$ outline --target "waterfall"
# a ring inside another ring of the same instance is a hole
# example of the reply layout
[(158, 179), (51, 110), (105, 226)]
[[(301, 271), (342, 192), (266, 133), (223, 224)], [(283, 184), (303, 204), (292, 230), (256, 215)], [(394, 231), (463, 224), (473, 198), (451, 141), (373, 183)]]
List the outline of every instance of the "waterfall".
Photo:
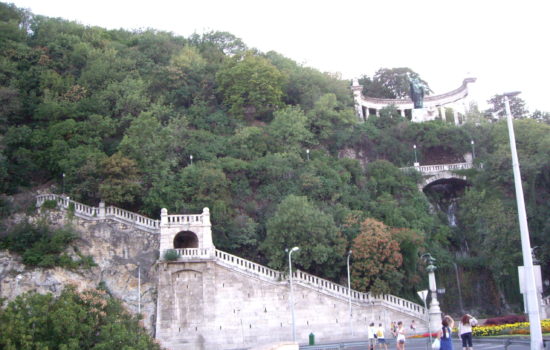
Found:
[(451, 227), (455, 227), (457, 226), (456, 217), (457, 205), (456, 198), (452, 198), (447, 208), (446, 215), (447, 213), (448, 225)]

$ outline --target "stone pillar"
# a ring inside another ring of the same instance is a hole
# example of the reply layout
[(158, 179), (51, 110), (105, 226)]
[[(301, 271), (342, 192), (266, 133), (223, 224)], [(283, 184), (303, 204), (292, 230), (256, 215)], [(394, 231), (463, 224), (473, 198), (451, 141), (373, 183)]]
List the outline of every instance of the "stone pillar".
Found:
[(443, 105), (439, 107), (442, 121), (445, 121), (446, 119), (445, 111), (445, 107)]
[(168, 223), (168, 217), (167, 210), (166, 208), (162, 208), (161, 211), (161, 225), (167, 225)]
[(429, 308), (430, 326), (431, 330), (436, 330), (441, 328), (441, 320), (442, 322), (441, 312), (437, 298), (437, 290), (435, 276), (435, 266), (431, 265), (428, 266), (429, 276), (429, 289), (431, 293), (431, 299)]
[(399, 112), (401, 116), (401, 117), (405, 117), (405, 110), (404, 109), (400, 109)]
[(101, 201), (99, 204), (99, 210), (98, 217), (100, 220), (104, 220), (106, 215), (105, 206), (105, 202)]
[(455, 107), (454, 109), (453, 107), (454, 120), (454, 124), (458, 126), (459, 125), (458, 112)]

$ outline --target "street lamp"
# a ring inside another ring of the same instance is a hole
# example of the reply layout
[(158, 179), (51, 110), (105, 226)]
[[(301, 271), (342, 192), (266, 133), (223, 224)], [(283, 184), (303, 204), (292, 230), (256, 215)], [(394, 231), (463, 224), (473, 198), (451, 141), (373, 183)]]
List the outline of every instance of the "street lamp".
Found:
[(193, 162), (193, 155), (188, 156), (190, 157), (190, 163), (192, 166)]
[(416, 144), (413, 145), (414, 153), (415, 161), (414, 165), (417, 166), (418, 164), (417, 157), (416, 148), (417, 148)]
[(292, 268), (292, 262), (291, 257), (292, 253), (299, 250), (299, 247), (293, 247), (289, 252), (287, 248), (289, 259), (289, 271), (290, 293), (290, 303), (292, 319), (292, 338), (294, 342), (296, 341), (295, 322), (294, 306), (293, 297), (293, 289)]
[(430, 253), (424, 253), (421, 257), (428, 265), (426, 269), (428, 273), (429, 283), (429, 289), (431, 293), (431, 298), (428, 312), (429, 312), (430, 327), (437, 330), (441, 323), (441, 312), (437, 298), (437, 289), (435, 275), (435, 271), (437, 268), (435, 264), (436, 259), (432, 257)]
[(62, 173), (62, 194), (64, 194), (65, 180), (65, 173)]
[(472, 152), (472, 159), (475, 159), (475, 145), (474, 140), (471, 140)]
[(349, 306), (350, 327), (351, 334), (352, 336), (354, 335), (353, 328), (352, 313), (351, 294), (351, 288), (350, 269), (350, 257), (352, 253), (352, 250), (349, 250), (347, 257), (347, 266), (348, 286)]
[(430, 345), (432, 342), (432, 336), (430, 324), (430, 317), (427, 306), (426, 301), (427, 296), (428, 294), (428, 290), (420, 290), (422, 291), (418, 291), (417, 293), (422, 300), (424, 304), (425, 310), (425, 312), (427, 316), (427, 320), (428, 332), (430, 340)]
[(308, 162), (310, 160), (309, 156), (310, 150), (308, 149), (306, 149), (307, 158)]
[(140, 263), (138, 263), (138, 314), (141, 314), (141, 272)]
[(516, 96), (521, 92), (517, 91), (503, 94), (506, 113), (512, 159), (512, 165), (513, 169), (520, 230), (525, 280), (525, 290), (530, 327), (531, 343), (531, 350), (539, 350), (543, 348), (542, 333), (540, 322), (540, 318), (539, 309), (533, 264), (531, 252), (531, 248), (525, 207), (518, 156), (517, 155), (516, 144), (511, 112), (509, 102), (509, 98)]

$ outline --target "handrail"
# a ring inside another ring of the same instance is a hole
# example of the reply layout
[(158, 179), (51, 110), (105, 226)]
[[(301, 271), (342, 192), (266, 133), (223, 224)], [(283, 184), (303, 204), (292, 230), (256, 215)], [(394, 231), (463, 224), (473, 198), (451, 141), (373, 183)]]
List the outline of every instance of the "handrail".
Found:
[(439, 172), (444, 171), (449, 171), (462, 170), (474, 168), (474, 164), (470, 162), (465, 162), (461, 163), (437, 164), (431, 165), (427, 165), (407, 167), (399, 168), (404, 171), (412, 170), (416, 170), (424, 174), (430, 174)]

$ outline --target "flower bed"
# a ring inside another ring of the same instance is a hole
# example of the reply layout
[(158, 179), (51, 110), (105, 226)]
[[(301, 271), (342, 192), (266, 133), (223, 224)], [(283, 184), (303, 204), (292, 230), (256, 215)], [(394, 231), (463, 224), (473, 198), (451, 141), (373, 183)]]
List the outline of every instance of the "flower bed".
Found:
[[(529, 322), (516, 322), (514, 323), (503, 324), (495, 325), (487, 324), (479, 326), (473, 327), (473, 336), (480, 337), (487, 336), (510, 335), (530, 335), (530, 326)], [(546, 319), (541, 321), (542, 333), (550, 333), (550, 319)], [(429, 333), (427, 331), (426, 333), (413, 335), (408, 338), (422, 338), (429, 337)], [(436, 337), (438, 332), (433, 332), (431, 337)], [(457, 334), (457, 328), (454, 328), (452, 333)]]

